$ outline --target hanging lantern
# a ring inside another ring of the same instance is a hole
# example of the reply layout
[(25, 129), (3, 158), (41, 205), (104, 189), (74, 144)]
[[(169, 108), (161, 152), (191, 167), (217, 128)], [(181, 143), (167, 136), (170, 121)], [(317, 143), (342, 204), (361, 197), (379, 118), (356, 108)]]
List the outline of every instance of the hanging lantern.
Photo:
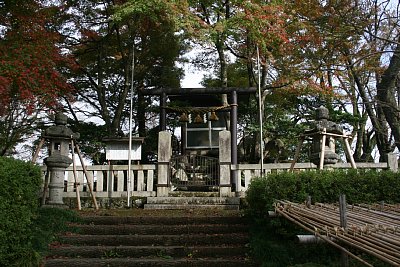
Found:
[(200, 114), (197, 114), (197, 115), (194, 120), (194, 123), (204, 123), (204, 121), (201, 115), (200, 117)]
[(212, 111), (212, 112), (209, 118), (209, 121), (218, 121), (219, 119), (215, 112), (216, 111)]
[(180, 117), (179, 121), (183, 123), (185, 122), (189, 122), (189, 117), (188, 119), (187, 113), (183, 112)]

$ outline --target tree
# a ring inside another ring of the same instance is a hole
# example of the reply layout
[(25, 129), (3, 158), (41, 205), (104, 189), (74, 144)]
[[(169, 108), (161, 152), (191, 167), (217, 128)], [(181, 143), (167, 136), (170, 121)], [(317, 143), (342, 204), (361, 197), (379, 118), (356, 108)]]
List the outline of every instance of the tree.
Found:
[[(82, 117), (95, 118), (102, 124), (100, 131), (105, 130), (105, 135), (112, 136), (123, 136), (127, 134), (129, 122), (130, 102), (130, 97), (133, 97), (133, 133), (143, 137), (147, 135), (148, 129), (157, 125), (145, 124), (145, 121), (156, 121), (155, 116), (152, 112), (154, 104), (153, 98), (146, 97), (141, 93), (148, 88), (164, 86), (179, 87), (182, 70), (176, 66), (176, 62), (184, 47), (181, 37), (174, 32), (166, 10), (155, 1), (136, 1), (130, 6), (132, 13), (118, 17), (114, 14), (118, 7), (127, 1), (107, 1), (101, 2), (89, 0), (76, 2), (72, 1), (64, 6), (65, 23), (69, 27), (60, 29), (67, 38), (67, 47), (75, 57), (79, 68), (79, 73), (71, 75), (71, 80), (76, 89), (77, 104), (66, 103), (68, 108), (75, 120), (76, 130), (79, 131), (79, 121)], [(97, 135), (96, 142), (101, 142), (102, 137)], [(133, 96), (129, 94), (133, 85)], [(82, 123), (84, 133), (86, 127)], [(85, 140), (87, 135), (82, 136)]]
[(15, 0), (1, 2), (0, 23), (2, 30), (0, 37), (0, 115), (1, 123), (0, 130), (2, 134), (0, 145), (0, 155), (11, 153), (12, 148), (28, 134), (34, 130), (37, 114), (42, 110), (52, 111), (59, 108), (59, 98), (69, 96), (73, 89), (59, 72), (60, 68), (74, 68), (73, 60), (67, 55), (63, 54), (59, 47), (60, 35), (51, 28), (53, 15), (59, 11), (55, 6), (45, 6), (36, 0), (26, 1)]

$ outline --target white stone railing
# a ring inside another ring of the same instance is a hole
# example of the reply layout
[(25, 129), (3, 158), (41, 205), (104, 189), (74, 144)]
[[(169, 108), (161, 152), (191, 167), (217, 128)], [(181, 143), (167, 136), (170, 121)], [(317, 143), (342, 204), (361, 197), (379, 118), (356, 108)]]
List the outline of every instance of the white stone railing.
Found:
[[(97, 198), (112, 198), (127, 197), (128, 165), (95, 165), (93, 166), (86, 166), (89, 181), (91, 181), (93, 190)], [(156, 192), (155, 179), (156, 165), (152, 164), (148, 165), (131, 165), (132, 174), (131, 177), (132, 185), (131, 196), (136, 197), (156, 196)], [(72, 166), (66, 170), (64, 185), (64, 193), (63, 197), (76, 197), (75, 180)], [(77, 181), (81, 197), (89, 197), (90, 195), (87, 179), (84, 176), (84, 172), (82, 166), (76, 166)], [(46, 166), (42, 167), (43, 173), (43, 180), (45, 180)]]
[[(127, 198), (127, 179), (128, 165), (96, 165), (94, 166), (87, 166), (87, 172), (92, 183), (92, 187), (95, 192), (97, 198)], [(156, 179), (156, 175), (157, 165), (152, 164), (146, 165), (131, 165), (132, 173), (133, 189), (130, 196), (137, 197), (157, 196)], [(244, 196), (253, 178), (260, 176), (260, 164), (239, 164), (230, 166), (230, 170), (236, 170), (239, 182), (236, 183), (236, 191), (239, 196)], [(72, 198), (76, 197), (75, 182), (72, 166), (66, 169), (65, 180), (64, 197), (68, 197)], [(390, 163), (357, 163), (357, 169), (370, 169), (381, 170), (390, 169), (396, 171), (397, 158), (392, 163), (392, 168)], [(83, 171), (82, 166), (77, 166), (77, 183), (79, 183), (80, 197), (90, 197), (89, 188)], [(270, 164), (264, 164), (263, 174), (285, 172), (290, 171), (291, 163), (274, 163)], [(317, 169), (316, 165), (312, 163), (297, 163), (294, 167), (294, 172)], [(337, 163), (331, 168), (340, 169), (351, 169), (350, 163)], [(43, 166), (43, 180), (45, 180), (46, 168), (47, 167)]]
[[(236, 182), (236, 191), (240, 196), (244, 196), (244, 194), (247, 189), (253, 178), (260, 176), (261, 171), (260, 164), (240, 164), (236, 165), (231, 165), (231, 170), (236, 170), (238, 174), (237, 173), (237, 178), (240, 182)], [(263, 175), (267, 175), (271, 173), (277, 173), (290, 171), (291, 163), (272, 163), (268, 164), (263, 164)], [(390, 164), (384, 162), (382, 163), (356, 163), (358, 169), (367, 169), (382, 170), (391, 169), (397, 171), (397, 167), (390, 167)], [(296, 163), (293, 171), (296, 172), (308, 170), (317, 170), (317, 166), (312, 163)], [(351, 169), (352, 167), (350, 163), (338, 163), (330, 167), (337, 169)]]

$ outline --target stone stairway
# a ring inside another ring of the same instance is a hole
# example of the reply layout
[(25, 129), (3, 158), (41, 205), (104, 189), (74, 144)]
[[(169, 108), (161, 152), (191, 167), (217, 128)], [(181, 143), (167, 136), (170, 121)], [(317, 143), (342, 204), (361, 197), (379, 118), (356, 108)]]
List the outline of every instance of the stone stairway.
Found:
[(83, 216), (83, 224), (77, 225), (79, 234), (65, 234), (60, 236), (60, 244), (53, 246), (44, 264), (45, 267), (65, 266), (86, 267), (106, 266), (110, 267), (117, 266), (204, 266), (208, 267), (257, 266), (249, 257), (248, 237), (248, 226), (245, 219), (232, 213), (224, 216), (206, 215), (193, 215), (189, 213), (181, 215), (172, 215), (172, 210), (170, 215), (164, 212), (161, 217), (156, 214), (152, 216)]
[(148, 197), (147, 202), (144, 206), (144, 209), (197, 209), (220, 210), (239, 210), (240, 204), (240, 197), (219, 197), (219, 192), (194, 192), (176, 191), (174, 192), (170, 192), (168, 197)]

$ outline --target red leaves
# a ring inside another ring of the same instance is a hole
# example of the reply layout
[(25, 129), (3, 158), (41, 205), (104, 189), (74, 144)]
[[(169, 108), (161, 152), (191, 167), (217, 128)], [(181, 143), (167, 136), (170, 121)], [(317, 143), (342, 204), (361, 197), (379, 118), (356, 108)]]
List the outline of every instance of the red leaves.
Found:
[[(4, 108), (0, 111), (0, 115), (4, 112), (11, 98), (17, 100), (29, 110), (35, 109), (39, 103), (52, 108), (57, 99), (61, 96), (67, 94), (72, 90), (72, 86), (70, 86), (58, 71), (56, 67), (65, 66), (73, 66), (73, 61), (69, 58), (61, 54), (60, 49), (56, 46), (59, 39), (59, 34), (48, 29), (49, 18), (45, 16), (52, 13), (45, 11), (34, 5), (31, 5), (29, 11), (25, 12), (11, 10), (10, 13), (8, 27), (3, 40), (0, 44), (0, 105)], [(2, 22), (7, 18), (1, 17)]]

